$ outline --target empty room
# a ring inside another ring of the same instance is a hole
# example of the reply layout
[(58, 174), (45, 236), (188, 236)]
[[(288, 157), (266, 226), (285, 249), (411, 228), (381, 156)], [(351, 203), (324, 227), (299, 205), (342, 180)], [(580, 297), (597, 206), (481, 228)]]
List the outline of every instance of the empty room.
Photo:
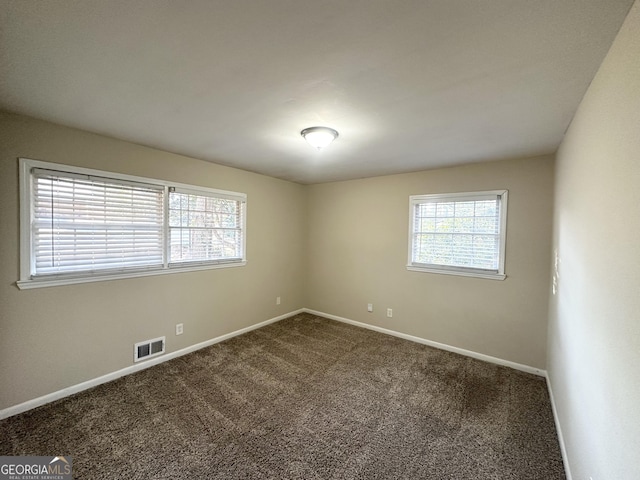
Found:
[(433, 479), (638, 480), (640, 471), (640, 0), (232, 0), (0, 0), (0, 478), (26, 479)]

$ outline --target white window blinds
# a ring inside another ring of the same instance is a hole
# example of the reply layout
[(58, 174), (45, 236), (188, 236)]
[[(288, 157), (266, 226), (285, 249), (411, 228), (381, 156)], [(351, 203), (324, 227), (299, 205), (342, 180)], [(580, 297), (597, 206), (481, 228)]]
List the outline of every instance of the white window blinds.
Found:
[(20, 279), (16, 284), (22, 289), (201, 270), (234, 267), (246, 265), (246, 194), (149, 178), (20, 158)]
[(506, 193), (481, 192), (476, 194), (426, 195), (412, 197), (412, 217), (410, 265), (446, 270), (465, 270), (498, 274), (503, 273), (504, 247), (504, 231), (505, 219), (503, 210)]
[(233, 196), (217, 195), (207, 195), (200, 192), (193, 192), (186, 190), (170, 188), (169, 200), (170, 264), (192, 263), (207, 262), (238, 262), (243, 260), (243, 201)]
[(32, 239), (31, 248), (32, 276), (67, 274), (77, 272), (86, 272), (163, 267), (163, 187), (120, 180), (32, 168)]

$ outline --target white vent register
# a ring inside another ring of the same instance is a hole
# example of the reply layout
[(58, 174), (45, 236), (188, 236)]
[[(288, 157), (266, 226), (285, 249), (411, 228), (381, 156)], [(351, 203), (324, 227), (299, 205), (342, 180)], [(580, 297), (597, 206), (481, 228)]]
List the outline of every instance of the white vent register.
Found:
[(134, 346), (134, 362), (136, 362), (149, 358), (160, 355), (165, 353), (165, 336), (157, 338), (136, 343)]

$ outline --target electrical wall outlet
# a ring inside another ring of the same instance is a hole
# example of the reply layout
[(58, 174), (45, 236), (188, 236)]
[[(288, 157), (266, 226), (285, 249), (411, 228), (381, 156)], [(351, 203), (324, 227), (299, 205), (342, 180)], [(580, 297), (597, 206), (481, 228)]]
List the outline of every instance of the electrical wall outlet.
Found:
[(393, 318), (393, 310), (391, 308), (387, 308), (387, 317), (391, 318), (392, 316)]
[(180, 324), (176, 324), (175, 331), (176, 329), (176, 335), (180, 335), (183, 334), (183, 325), (181, 322)]
[(372, 303), (368, 303), (367, 306), (367, 311), (369, 312), (373, 312), (373, 305)]
[(281, 303), (281, 298), (282, 297), (278, 296), (276, 298), (276, 305), (280, 305)]

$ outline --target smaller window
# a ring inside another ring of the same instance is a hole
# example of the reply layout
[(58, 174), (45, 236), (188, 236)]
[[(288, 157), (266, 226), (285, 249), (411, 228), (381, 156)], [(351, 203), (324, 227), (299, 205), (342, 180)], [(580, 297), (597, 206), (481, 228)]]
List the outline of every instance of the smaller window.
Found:
[(505, 278), (504, 267), (507, 200), (507, 190), (482, 192), (410, 196), (410, 213), (409, 270), (489, 278), (501, 280)]

